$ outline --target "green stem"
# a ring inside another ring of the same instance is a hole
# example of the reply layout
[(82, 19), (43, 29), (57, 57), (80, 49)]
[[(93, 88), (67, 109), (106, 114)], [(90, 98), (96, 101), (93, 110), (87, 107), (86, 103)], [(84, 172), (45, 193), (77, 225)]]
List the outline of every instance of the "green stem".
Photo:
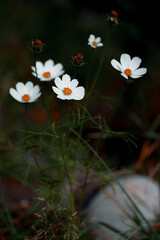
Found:
[[(106, 51), (107, 45), (110, 35), (110, 25), (108, 25), (108, 27), (105, 41), (103, 51), (102, 49), (102, 54), (100, 59), (98, 67), (94, 80), (88, 93), (86, 97), (86, 101), (84, 106), (86, 109), (88, 102), (88, 100), (94, 89), (96, 84), (101, 71), (102, 66), (104, 59)], [(82, 134), (82, 130), (84, 125), (84, 121), (85, 111), (83, 111), (82, 115), (82, 119), (79, 133), (80, 135)], [(90, 70), (87, 77), (87, 81), (86, 85), (88, 85), (88, 81), (90, 72)], [(92, 59), (93, 61), (93, 58)]]
[(28, 121), (27, 117), (28, 109), (28, 103), (24, 103), (25, 107), (25, 130), (28, 130)]
[(123, 96), (125, 90), (126, 84), (124, 80), (122, 88), (120, 92), (120, 94), (117, 100), (115, 107), (110, 115), (107, 120), (107, 125), (117, 110)]
[(87, 100), (91, 94), (92, 93), (94, 89), (100, 74), (102, 66), (106, 52), (107, 45), (110, 35), (110, 27), (108, 24), (108, 30), (107, 32), (105, 41), (104, 46), (101, 57), (99, 63), (97, 71), (93, 82), (89, 92), (88, 91)]
[(42, 101), (43, 107), (46, 113), (50, 124), (52, 123), (52, 119), (49, 113), (49, 112), (46, 102), (46, 94), (47, 88), (47, 84), (46, 81), (43, 89), (42, 97)]

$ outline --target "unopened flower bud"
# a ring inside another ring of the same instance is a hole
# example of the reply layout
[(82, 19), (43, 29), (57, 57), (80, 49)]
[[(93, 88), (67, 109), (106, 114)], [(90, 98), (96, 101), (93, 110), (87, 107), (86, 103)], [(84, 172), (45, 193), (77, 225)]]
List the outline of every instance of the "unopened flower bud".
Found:
[(110, 24), (118, 24), (119, 23), (118, 19), (118, 15), (117, 11), (113, 10), (111, 10), (110, 14), (108, 16), (108, 20)]
[(43, 51), (43, 50), (45, 46), (45, 42), (44, 44), (41, 40), (37, 39), (34, 39), (36, 40), (32, 40), (31, 45), (32, 46), (29, 46), (32, 51), (36, 54), (37, 54)]
[(80, 66), (84, 65), (83, 56), (81, 53), (76, 54), (73, 58), (72, 56), (72, 64), (75, 66)]

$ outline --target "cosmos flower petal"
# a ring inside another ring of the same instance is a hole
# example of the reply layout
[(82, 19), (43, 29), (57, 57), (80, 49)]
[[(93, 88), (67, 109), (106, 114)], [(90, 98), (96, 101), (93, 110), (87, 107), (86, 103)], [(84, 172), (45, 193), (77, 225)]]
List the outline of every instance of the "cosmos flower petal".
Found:
[(73, 79), (70, 83), (70, 87), (72, 88), (76, 88), (78, 85), (78, 80), (77, 79)]
[(40, 93), (33, 95), (35, 96), (32, 96), (28, 102), (32, 102), (35, 101), (41, 96), (41, 92), (38, 92)]
[(103, 46), (103, 43), (98, 43), (97, 46), (99, 47)]
[(31, 66), (32, 71), (35, 72), (35, 67), (33, 66)]
[(133, 57), (129, 65), (129, 68), (133, 71), (139, 67), (141, 63), (141, 59), (138, 57)]
[(64, 89), (64, 85), (61, 79), (59, 78), (61, 77), (56, 77), (54, 81), (56, 86), (60, 89), (63, 90)]
[(71, 79), (69, 75), (68, 74), (64, 74), (62, 77), (62, 81), (66, 88), (67, 87), (70, 85), (70, 81)]
[(16, 88), (18, 92), (23, 94), (24, 92), (24, 83), (20, 82), (19, 81), (16, 85)]
[(38, 85), (37, 85), (35, 86), (34, 86), (30, 93), (31, 96), (34, 95), (38, 94), (40, 91), (40, 89)]
[(123, 71), (122, 65), (116, 60), (114, 58), (111, 62), (111, 65), (116, 69), (119, 71)]
[(125, 69), (129, 68), (129, 63), (130, 65), (131, 58), (129, 54), (122, 54), (120, 58), (120, 61), (122, 65), (123, 69)]
[(146, 73), (147, 71), (147, 69), (145, 68), (138, 68), (140, 69), (136, 69), (136, 70), (132, 72), (132, 75), (142, 75)]
[(38, 61), (36, 61), (36, 67), (39, 71), (41, 69), (42, 71), (44, 67), (42, 62)]
[(62, 90), (59, 89), (59, 88), (52, 86), (53, 91), (57, 94), (60, 95), (62, 94)]
[(16, 100), (20, 102), (21, 102), (21, 96), (15, 89), (11, 88), (10, 88), (9, 92), (12, 97)]
[(63, 65), (60, 63), (56, 64), (55, 65), (51, 71), (54, 76), (56, 77), (62, 75), (64, 72)]
[(45, 68), (52, 68), (54, 65), (54, 61), (51, 59), (50, 59), (46, 61), (44, 65)]
[(84, 98), (85, 92), (85, 91), (84, 87), (80, 87), (82, 86), (78, 87), (74, 90), (73, 96), (74, 94), (74, 99), (76, 100), (80, 100)]
[(29, 81), (25, 84), (24, 89), (24, 91), (27, 93), (31, 92), (31, 91), (33, 88), (33, 83), (30, 81)]
[(128, 79), (128, 76), (124, 73), (122, 71), (121, 75), (125, 78)]
[(91, 42), (95, 40), (95, 36), (92, 34), (91, 33), (88, 39), (89, 42)]
[(101, 37), (97, 37), (96, 39), (95, 37), (95, 41), (98, 43), (102, 42), (101, 41)]

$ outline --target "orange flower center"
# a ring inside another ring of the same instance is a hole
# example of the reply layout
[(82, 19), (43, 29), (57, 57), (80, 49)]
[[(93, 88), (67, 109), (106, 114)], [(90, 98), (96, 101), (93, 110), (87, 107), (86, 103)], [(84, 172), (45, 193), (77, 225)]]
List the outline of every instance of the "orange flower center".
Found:
[(51, 76), (50, 72), (44, 72), (43, 75), (45, 78), (49, 78)]
[(132, 73), (133, 72), (129, 69), (127, 69), (123, 72), (128, 76), (130, 76)]
[(93, 40), (92, 45), (97, 46), (97, 42), (95, 40), (94, 42)]
[(73, 91), (69, 88), (64, 88), (63, 93), (66, 95), (70, 95), (72, 92)]
[(26, 102), (28, 102), (30, 100), (30, 96), (27, 94), (25, 94), (22, 96), (22, 100)]

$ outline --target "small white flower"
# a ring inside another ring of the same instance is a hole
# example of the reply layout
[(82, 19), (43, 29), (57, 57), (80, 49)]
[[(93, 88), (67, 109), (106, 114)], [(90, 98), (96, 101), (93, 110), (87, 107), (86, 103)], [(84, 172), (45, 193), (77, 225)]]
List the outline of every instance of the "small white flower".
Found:
[(81, 86), (77, 87), (79, 82), (77, 81), (79, 80), (75, 79), (71, 80), (71, 77), (67, 74), (66, 74), (62, 76), (62, 81), (58, 76), (55, 80), (55, 84), (57, 87), (52, 86), (53, 91), (57, 94), (57, 98), (59, 98), (63, 100), (80, 100), (84, 98), (85, 92), (85, 91), (84, 87)]
[(103, 43), (101, 43), (101, 38), (100, 37), (96, 37), (92, 34), (91, 34), (88, 39), (88, 45), (89, 45), (93, 48), (95, 48), (103, 46)]
[(41, 94), (39, 86), (37, 85), (34, 86), (32, 82), (29, 81), (25, 84), (21, 82), (18, 82), (16, 85), (16, 89), (12, 88), (10, 88), (9, 92), (12, 97), (16, 100), (22, 103), (28, 103), (36, 101)]
[(54, 65), (54, 61), (50, 59), (48, 60), (43, 64), (42, 62), (38, 61), (36, 61), (36, 69), (33, 65), (31, 68), (33, 70), (32, 75), (39, 78), (41, 82), (42, 81), (50, 81), (63, 74), (64, 72), (63, 65), (60, 63), (58, 63)]
[(137, 68), (139, 67), (141, 63), (141, 59), (138, 57), (134, 57), (131, 59), (130, 55), (126, 54), (122, 54), (120, 58), (120, 64), (117, 60), (113, 59), (111, 62), (111, 65), (116, 69), (121, 72), (121, 74), (124, 78), (128, 79), (129, 77), (134, 78), (138, 78), (143, 76), (147, 71), (147, 69), (145, 68)]

